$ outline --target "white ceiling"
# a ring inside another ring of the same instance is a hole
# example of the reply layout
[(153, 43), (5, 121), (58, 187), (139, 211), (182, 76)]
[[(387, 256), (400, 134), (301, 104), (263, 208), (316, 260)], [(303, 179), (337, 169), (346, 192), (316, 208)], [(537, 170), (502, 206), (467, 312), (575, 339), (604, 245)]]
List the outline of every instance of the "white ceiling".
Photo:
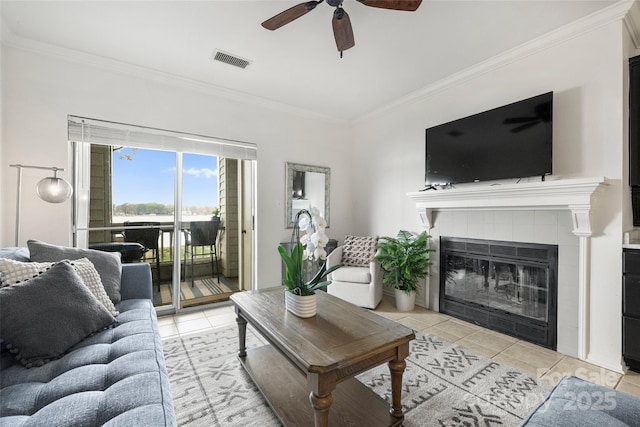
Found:
[[(262, 21), (302, 1), (251, 0), (93, 1), (7, 1), (0, 2), (3, 28), (15, 41), (33, 40), (143, 67), (297, 107), (331, 117), (352, 119), (377, 109), (443, 78), (612, 4), (614, 0), (424, 0), (417, 12), (403, 12), (366, 7), (355, 0), (344, 0), (344, 8), (349, 14), (354, 30), (356, 45), (340, 58), (334, 42), (331, 24), (332, 8), (322, 3), (312, 12), (273, 32), (260, 27)], [(253, 61), (245, 70), (210, 60), (215, 48)]]

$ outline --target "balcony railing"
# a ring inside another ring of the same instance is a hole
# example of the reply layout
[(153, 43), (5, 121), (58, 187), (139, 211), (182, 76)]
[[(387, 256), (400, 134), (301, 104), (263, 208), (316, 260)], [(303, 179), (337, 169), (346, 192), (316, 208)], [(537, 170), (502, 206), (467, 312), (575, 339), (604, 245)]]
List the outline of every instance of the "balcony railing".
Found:
[[(125, 242), (123, 233), (126, 228), (136, 229), (153, 229), (160, 228), (158, 244), (160, 256), (160, 261), (163, 263), (173, 262), (175, 234), (174, 222), (158, 222), (158, 225), (138, 226), (129, 226), (125, 227), (123, 223), (113, 223), (107, 227), (91, 227), (89, 231), (109, 231), (111, 234), (111, 242), (118, 243)], [(179, 239), (181, 247), (180, 258), (183, 259), (184, 255), (184, 231), (188, 230), (190, 225), (189, 220), (182, 223)], [(218, 239), (218, 244), (220, 241), (220, 237), (224, 232), (224, 228), (221, 224)], [(110, 242), (96, 241), (90, 237), (90, 244), (101, 243), (110, 243)]]

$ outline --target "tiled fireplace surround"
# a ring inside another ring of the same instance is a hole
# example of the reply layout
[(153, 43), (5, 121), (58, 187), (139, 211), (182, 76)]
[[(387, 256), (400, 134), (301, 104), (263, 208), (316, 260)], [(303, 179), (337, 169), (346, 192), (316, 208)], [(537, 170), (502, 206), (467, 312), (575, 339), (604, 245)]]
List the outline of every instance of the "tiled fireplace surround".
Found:
[[(439, 237), (461, 237), (514, 242), (526, 242), (558, 245), (558, 308), (557, 352), (585, 359), (585, 339), (587, 332), (586, 290), (589, 269), (588, 262), (589, 239), (592, 234), (590, 216), (592, 199), (606, 184), (605, 178), (566, 179), (542, 182), (485, 186), (473, 186), (451, 189), (409, 193), (408, 195), (415, 203), (425, 228), (431, 236), (431, 245), (439, 254)], [(440, 258), (434, 255), (430, 272), (428, 303), (430, 308), (438, 310)]]

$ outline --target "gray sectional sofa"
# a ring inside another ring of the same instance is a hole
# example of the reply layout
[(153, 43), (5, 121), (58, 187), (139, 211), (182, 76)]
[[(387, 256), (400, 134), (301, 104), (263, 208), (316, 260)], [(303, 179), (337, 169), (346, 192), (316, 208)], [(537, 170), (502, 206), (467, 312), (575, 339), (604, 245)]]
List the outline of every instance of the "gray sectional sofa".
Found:
[[(122, 264), (120, 281), (115, 307), (118, 311), (115, 323), (88, 336), (57, 357), (48, 360), (41, 366), (24, 367), (6, 347), (6, 339), (3, 346), (0, 370), (0, 427), (53, 426), (175, 426), (176, 422), (154, 307), (151, 301), (152, 289), (151, 272), (148, 264)], [(24, 248), (0, 249), (0, 257), (24, 260), (30, 255)], [(13, 325), (2, 324), (3, 337)]]
[(625, 393), (592, 383), (573, 376), (566, 376), (558, 383), (544, 401), (521, 422), (520, 427), (612, 427), (640, 426), (640, 399)]

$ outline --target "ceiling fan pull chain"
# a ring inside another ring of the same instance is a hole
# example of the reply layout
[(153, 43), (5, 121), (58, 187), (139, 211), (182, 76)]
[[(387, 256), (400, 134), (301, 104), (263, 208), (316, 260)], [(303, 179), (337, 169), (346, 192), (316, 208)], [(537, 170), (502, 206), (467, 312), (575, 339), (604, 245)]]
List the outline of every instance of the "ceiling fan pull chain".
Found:
[(343, 51), (340, 51), (340, 59), (344, 58), (343, 57)]

